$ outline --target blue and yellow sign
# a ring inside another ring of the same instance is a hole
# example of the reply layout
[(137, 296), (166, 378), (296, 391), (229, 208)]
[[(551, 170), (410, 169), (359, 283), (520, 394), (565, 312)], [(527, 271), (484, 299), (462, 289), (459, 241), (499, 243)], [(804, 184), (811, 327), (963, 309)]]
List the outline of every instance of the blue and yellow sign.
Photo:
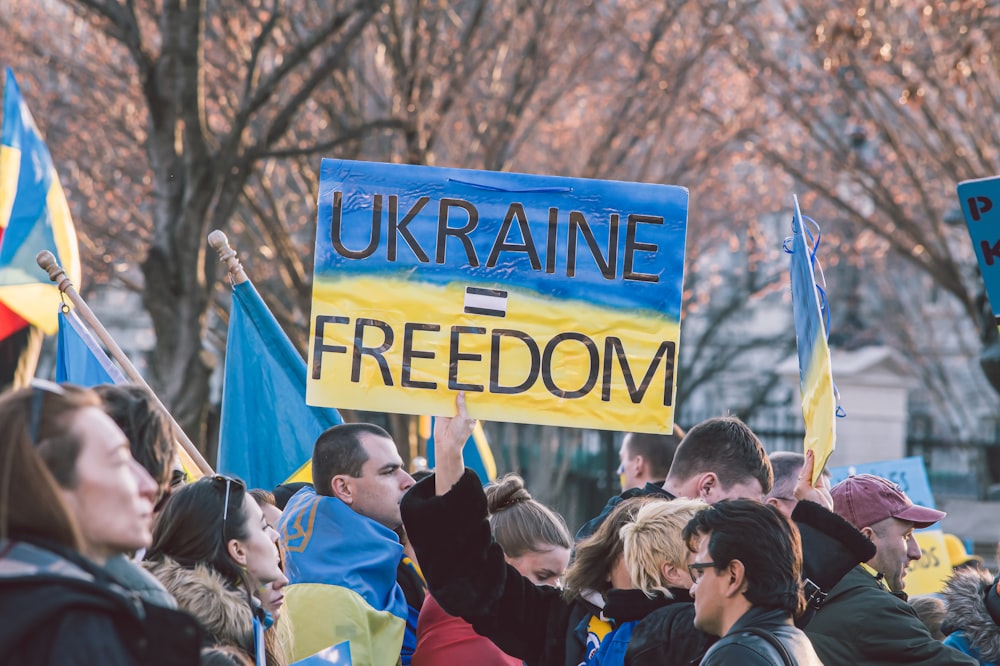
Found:
[(471, 416), (489, 420), (664, 433), (672, 430), (688, 198), (687, 189), (671, 186), (324, 159), (321, 169), (307, 395), (309, 405), (433, 415), (454, 414), (454, 392), (465, 391)]
[(963, 213), (965, 218), (998, 329), (1000, 329), (1000, 176), (964, 181), (958, 185), (957, 190)]

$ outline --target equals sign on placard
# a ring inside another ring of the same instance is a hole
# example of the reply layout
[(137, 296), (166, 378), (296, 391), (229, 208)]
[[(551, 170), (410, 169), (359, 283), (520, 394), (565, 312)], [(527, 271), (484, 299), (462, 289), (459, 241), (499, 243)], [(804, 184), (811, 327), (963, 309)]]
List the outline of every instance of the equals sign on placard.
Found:
[(508, 295), (506, 290), (471, 287), (466, 287), (464, 306), (464, 313), (492, 316), (504, 318), (506, 314)]

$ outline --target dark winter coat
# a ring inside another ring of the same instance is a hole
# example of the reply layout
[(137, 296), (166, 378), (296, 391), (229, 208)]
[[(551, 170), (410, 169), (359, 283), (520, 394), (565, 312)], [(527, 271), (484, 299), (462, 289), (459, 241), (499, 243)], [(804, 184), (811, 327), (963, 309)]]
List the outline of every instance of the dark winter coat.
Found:
[(909, 604), (885, 589), (878, 580), (859, 565), (848, 573), (830, 592), (823, 605), (806, 628), (806, 632), (823, 662), (830, 665), (847, 664), (862, 666), (906, 663), (911, 664), (979, 666), (976, 661), (934, 639)]
[(436, 496), (434, 475), (421, 480), (404, 496), (401, 507), (404, 526), (432, 595), (446, 612), (464, 619), (507, 654), (523, 660), (530, 666), (576, 666), (585, 660), (584, 647), (574, 630), (586, 614), (583, 604), (565, 602), (559, 589), (547, 586), (536, 586), (505, 562), (503, 550), (493, 540), (487, 516), (487, 504), (480, 481), (473, 471), (466, 470), (459, 482), (444, 496)]
[(625, 666), (687, 666), (698, 663), (717, 638), (694, 628), (694, 606), (688, 594), (678, 596), (668, 604), (650, 613), (637, 623), (632, 633), (625, 656)]
[[(712, 646), (701, 662), (701, 666), (726, 666), (738, 664), (744, 666), (823, 666), (805, 634), (792, 623), (791, 615), (787, 611), (754, 607), (740, 617), (725, 636)], [(791, 661), (787, 660), (780, 649), (759, 631), (769, 634), (780, 642)]]
[(76, 553), (58, 545), (34, 541), (0, 541), (0, 653), (5, 666), (80, 666), (98, 664), (105, 666), (196, 666), (203, 636), (197, 622), (188, 614), (145, 603), (136, 595), (117, 584), (103, 570)]

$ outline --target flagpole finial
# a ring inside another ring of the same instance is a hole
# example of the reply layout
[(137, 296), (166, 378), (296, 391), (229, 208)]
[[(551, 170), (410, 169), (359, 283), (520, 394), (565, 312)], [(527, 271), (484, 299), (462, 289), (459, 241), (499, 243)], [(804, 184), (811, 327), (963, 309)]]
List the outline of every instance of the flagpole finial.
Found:
[(59, 264), (53, 253), (47, 250), (44, 250), (36, 256), (36, 262), (41, 268), (47, 272), (51, 281), (56, 283), (60, 292), (65, 292), (72, 284), (65, 271)]
[(249, 280), (239, 260), (236, 252), (230, 245), (227, 236), (223, 231), (216, 229), (208, 234), (208, 242), (218, 253), (221, 261), (225, 263), (231, 279), (234, 285), (243, 283)]

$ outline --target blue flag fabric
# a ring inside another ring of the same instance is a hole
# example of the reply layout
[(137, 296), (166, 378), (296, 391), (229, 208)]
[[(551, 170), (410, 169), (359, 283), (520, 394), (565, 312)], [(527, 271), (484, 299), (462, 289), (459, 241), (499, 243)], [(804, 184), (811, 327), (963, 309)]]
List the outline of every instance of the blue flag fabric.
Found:
[(305, 402), (306, 364), (250, 282), (234, 285), (228, 333), (222, 402), (218, 467), (220, 472), (240, 477), (251, 487), (270, 489), (286, 481), (296, 470), (310, 459), (315, 441), (325, 429), (344, 422), (335, 409), (309, 407)]
[(287, 505), (278, 525), (285, 546), (288, 583), (286, 590), (286, 610), (295, 629), (293, 659), (302, 660), (349, 640), (351, 657), (359, 663), (393, 666), (399, 661), (403, 647), (408, 608), (404, 592), (397, 582), (397, 570), (403, 550), (395, 533), (377, 522), (357, 513), (338, 498), (318, 495), (313, 488), (307, 486), (294, 495)]
[(88, 387), (104, 384), (125, 384), (127, 380), (120, 369), (114, 364), (74, 310), (65, 311), (60, 310), (58, 317), (58, 329), (56, 363), (56, 382), (66, 382)]

